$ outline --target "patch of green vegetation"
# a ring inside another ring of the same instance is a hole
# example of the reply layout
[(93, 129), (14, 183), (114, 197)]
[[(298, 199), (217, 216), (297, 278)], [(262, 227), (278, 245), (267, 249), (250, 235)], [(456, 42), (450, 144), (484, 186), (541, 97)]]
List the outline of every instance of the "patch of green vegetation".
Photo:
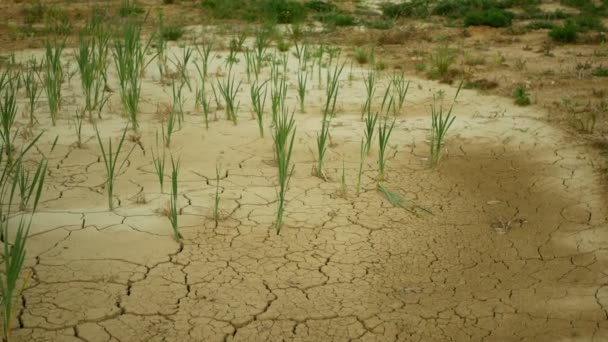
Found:
[(524, 87), (522, 86), (518, 86), (520, 87), (515, 88), (513, 92), (513, 96), (515, 100), (515, 104), (519, 105), (520, 106), (526, 106), (530, 104), (531, 103), (528, 90)]
[(136, 3), (130, 0), (122, 0), (121, 5), (119, 8), (118, 12), (119, 16), (123, 17), (127, 17), (142, 14), (146, 11)]
[(553, 29), (556, 25), (553, 22), (549, 21), (539, 20), (541, 21), (534, 21), (529, 23), (526, 27), (527, 28), (531, 30), (549, 29)]
[(430, 6), (432, 1), (426, 0), (413, 0), (409, 2), (395, 3), (387, 3), (382, 6), (382, 12), (384, 17), (387, 18), (394, 19), (410, 17), (428, 17), (431, 13)]
[(337, 7), (336, 5), (330, 2), (317, 0), (312, 0), (314, 1), (309, 1), (304, 4), (307, 9), (320, 13), (327, 13), (336, 11)]
[(357, 24), (357, 19), (350, 15), (334, 12), (330, 13), (322, 14), (316, 16), (316, 19), (328, 26), (332, 27), (349, 26), (353, 26)]
[(574, 43), (577, 39), (578, 34), (578, 30), (576, 26), (573, 22), (568, 20), (561, 26), (557, 26), (550, 30), (548, 34), (551, 39), (557, 42), (564, 43)]
[(511, 26), (511, 24), (514, 14), (511, 12), (499, 9), (491, 9), (487, 10), (482, 10), (474, 11), (466, 15), (464, 19), (464, 26), (478, 26), (483, 25), (493, 27), (506, 27)]
[(185, 32), (184, 28), (180, 26), (176, 25), (167, 25), (169, 26), (164, 26), (162, 29), (162, 36), (164, 40), (169, 41), (176, 41), (180, 39), (183, 35)]
[(281, 24), (301, 22), (306, 18), (306, 7), (302, 3), (291, 0), (253, 0), (249, 1), (233, 0), (201, 0), (201, 6), (210, 12), (213, 17), (220, 19), (244, 19), (250, 21), (257, 21), (272, 22)]
[(388, 30), (390, 29), (394, 26), (394, 22), (391, 20), (376, 20), (374, 21), (367, 21), (363, 24), (368, 28), (373, 29), (384, 30)]
[(599, 66), (594, 70), (592, 74), (593, 76), (602, 77), (608, 77), (608, 68), (601, 66)]
[(591, 14), (587, 14), (583, 13), (573, 19), (578, 31), (581, 32), (596, 31), (601, 32), (605, 30), (605, 28), (600, 17)]

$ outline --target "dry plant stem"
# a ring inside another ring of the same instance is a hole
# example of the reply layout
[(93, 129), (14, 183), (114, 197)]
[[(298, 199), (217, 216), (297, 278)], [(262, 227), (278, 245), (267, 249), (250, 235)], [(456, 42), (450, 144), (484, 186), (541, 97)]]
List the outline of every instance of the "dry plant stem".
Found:
[(360, 149), (360, 160), (358, 173), (357, 182), (356, 192), (357, 196), (360, 194), (361, 182), (363, 167), (363, 165), (365, 161), (367, 153), (365, 148), (365, 144), (363, 139), (361, 140)]
[(126, 164), (136, 145), (134, 144), (120, 165), (118, 165), (118, 160), (122, 150), (128, 128), (128, 124), (123, 131), (123, 133), (115, 150), (112, 148), (112, 139), (108, 137), (108, 143), (107, 150), (104, 146), (97, 126), (95, 126), (95, 129), (99, 146), (101, 151), (106, 173), (106, 178), (105, 183), (108, 199), (108, 204), (109, 210), (113, 210), (114, 208), (113, 202), (114, 186), (118, 175)]

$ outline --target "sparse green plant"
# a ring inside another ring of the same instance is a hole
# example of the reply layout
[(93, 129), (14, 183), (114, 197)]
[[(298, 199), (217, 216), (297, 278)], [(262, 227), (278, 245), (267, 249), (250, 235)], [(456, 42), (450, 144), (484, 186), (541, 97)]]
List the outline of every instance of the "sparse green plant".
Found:
[(282, 110), (285, 102), (287, 91), (287, 83), (285, 78), (285, 74), (281, 74), (278, 70), (278, 65), (273, 65), (271, 72), (271, 100), (272, 118), (273, 124), (276, 124), (277, 118)]
[(281, 39), (277, 41), (276, 45), (277, 49), (281, 52), (288, 52), (291, 46), (290, 42), (286, 40)]
[(17, 109), (17, 81), (10, 70), (4, 69), (0, 75), (0, 137), (2, 140), (3, 151), (5, 152), (7, 157), (6, 161), (7, 165), (12, 165), (13, 159), (13, 153), (15, 149), (14, 144), (17, 132), (12, 132), (15, 124)]
[(190, 92), (192, 89), (190, 82), (190, 78), (188, 72), (188, 66), (189, 62), (192, 57), (193, 50), (189, 47), (182, 47), (182, 55), (180, 56), (175, 55), (173, 61), (172, 61), (178, 72), (183, 83), (187, 85)]
[(369, 52), (362, 48), (357, 48), (354, 53), (354, 57), (358, 64), (365, 64), (369, 62)]
[(520, 87), (515, 88), (513, 92), (513, 95), (515, 103), (520, 106), (526, 106), (530, 104), (531, 103), (528, 90), (524, 87), (522, 86), (518, 86)]
[(196, 95), (197, 103), (202, 109), (203, 116), (205, 124), (205, 128), (208, 129), (209, 127), (210, 102), (210, 101), (206, 94), (205, 86), (205, 82), (203, 79), (202, 86), (199, 90), (197, 87)]
[(145, 11), (142, 7), (138, 6), (134, 1), (128, 0), (122, 0), (118, 12), (121, 17), (129, 17), (135, 15), (143, 14)]
[[(101, 60), (106, 56), (98, 55), (100, 52), (97, 48), (98, 41), (91, 37), (85, 35), (85, 33), (81, 33), (79, 37), (79, 46), (75, 53), (78, 69), (85, 98), (85, 103), (84, 110), (88, 112), (90, 121), (93, 121), (93, 111), (97, 110), (98, 116), (108, 99), (104, 92), (105, 84), (104, 75), (105, 69), (105, 65), (101, 65)], [(101, 54), (108, 52), (102, 50)]]
[(422, 211), (428, 214), (434, 214), (429, 210), (417, 205), (412, 205), (408, 207), (405, 206), (403, 197), (400, 194), (387, 190), (382, 183), (378, 183), (377, 188), (393, 206), (401, 208), (409, 212), (415, 216), (420, 217), (418, 210)]
[(257, 61), (257, 63), (260, 67), (266, 55), (266, 52), (271, 40), (272, 31), (266, 28), (256, 30), (255, 43), (255, 54)]
[(568, 19), (562, 26), (557, 26), (551, 29), (548, 33), (549, 37), (554, 41), (561, 43), (573, 43), (577, 40), (578, 34), (578, 29), (575, 23)]
[(400, 113), (402, 109), (405, 102), (405, 98), (409, 89), (410, 82), (405, 80), (403, 73), (398, 74), (394, 74), (391, 80), (396, 97), (396, 102), (394, 107), (395, 111), (395, 114)]
[(365, 141), (364, 148), (366, 155), (370, 155), (369, 154), (371, 150), (371, 146), (376, 125), (379, 115), (377, 112), (373, 114), (370, 110), (366, 115), (365, 120), (365, 126), (364, 135)]
[(134, 144), (127, 154), (120, 165), (118, 163), (119, 157), (122, 150), (128, 128), (128, 124), (123, 131), (122, 135), (115, 150), (112, 148), (112, 139), (108, 138), (107, 150), (104, 146), (97, 125), (95, 129), (99, 146), (102, 154), (102, 160), (104, 163), (106, 178), (104, 182), (108, 199), (109, 210), (113, 211), (114, 207), (113, 199), (115, 183), (118, 175), (127, 163), (136, 145)]
[(377, 180), (381, 182), (385, 180), (385, 171), (386, 155), (388, 144), (389, 139), (395, 124), (395, 118), (389, 126), (387, 119), (384, 119), (381, 125), (379, 125), (378, 130), (379, 151), (378, 160), (379, 172)]
[(264, 109), (266, 100), (267, 88), (267, 81), (264, 82), (258, 85), (257, 79), (251, 86), (250, 91), (250, 96), (252, 101), (253, 107), (254, 112), (258, 123), (260, 133), (260, 137), (263, 138), (264, 136)]
[(236, 83), (235, 79), (235, 75), (232, 73), (232, 69), (230, 69), (225, 79), (221, 82), (217, 79), (217, 84), (221, 95), (224, 100), (226, 106), (225, 110), (226, 110), (227, 119), (232, 121), (236, 126), (237, 122), (237, 114), (238, 108), (240, 104), (236, 102), (236, 97), (238, 93), (242, 80)]
[(35, 121), (36, 121), (34, 113), (36, 109), (39, 98), (43, 89), (40, 84), (37, 75), (40, 66), (33, 56), (28, 62), (28, 66), (27, 70), (22, 73), (22, 77), (25, 88), (26, 96), (28, 100), (28, 108), (29, 124), (30, 128), (34, 126)]
[(273, 139), (275, 150), (275, 158), (277, 163), (278, 175), (278, 188), (277, 192), (278, 202), (278, 208), (275, 223), (275, 227), (278, 235), (282, 227), (284, 213), (286, 201), (286, 195), (291, 177), (293, 176), (294, 165), (291, 164), (291, 160), (296, 131), (295, 124), (293, 117), (293, 113), (289, 116), (287, 108), (283, 108), (280, 115), (278, 115), (273, 135)]
[(184, 120), (184, 112), (183, 108), (186, 100), (183, 96), (183, 90), (185, 83), (183, 79), (179, 81), (179, 84), (176, 83), (176, 80), (172, 79), (172, 99), (173, 97), (172, 106), (172, 112), (177, 115), (177, 119), (180, 129)]
[(171, 143), (171, 139), (174, 132), (175, 132), (176, 116), (175, 110), (173, 108), (169, 111), (168, 116), (166, 122), (166, 127), (164, 120), (161, 126), (162, 126), (163, 138), (166, 147), (169, 148)]
[(454, 56), (452, 50), (446, 45), (442, 45), (437, 48), (431, 55), (431, 62), (432, 68), (429, 75), (432, 78), (440, 78), (445, 76), (448, 72), (450, 67), (454, 61)]
[(300, 112), (305, 112), (305, 99), (307, 88), (308, 76), (307, 67), (305, 59), (300, 59), (298, 66), (297, 80), (298, 82), (297, 86), (297, 90), (300, 107)]
[(462, 86), (462, 81), (455, 95), (452, 103), (447, 113), (444, 113), (443, 100), (437, 108), (435, 97), (431, 106), (431, 131), (430, 142), (431, 146), (430, 155), (430, 161), (432, 167), (436, 166), (440, 161), (444, 143), (445, 135), (453, 123), (456, 117), (452, 115), (454, 105)]
[(73, 121), (75, 134), (76, 134), (77, 138), (76, 146), (81, 149), (83, 145), (82, 142), (82, 127), (83, 121), (84, 111), (79, 109), (75, 112)]
[(156, 135), (156, 146), (157, 154), (154, 153), (154, 150), (152, 150), (152, 156), (154, 168), (159, 181), (160, 189), (161, 193), (164, 193), (165, 166), (166, 162), (166, 156), (164, 142), (162, 145), (163, 150), (162, 151), (162, 156), (159, 150), (159, 135), (157, 130)]
[(357, 184), (356, 191), (357, 197), (360, 193), (361, 183), (362, 174), (363, 170), (363, 165), (365, 161), (366, 157), (367, 154), (364, 140), (362, 138), (360, 145), (360, 160), (357, 179)]
[[(3, 341), (10, 341), (14, 315), (14, 299), (19, 298), (30, 277), (26, 276), (21, 287), (17, 287), (24, 264), (26, 253), (26, 244), (33, 217), (38, 205), (44, 185), (47, 165), (45, 161), (40, 161), (32, 179), (24, 169), (23, 157), (42, 135), (40, 134), (21, 151), (10, 164), (5, 157), (4, 145), (0, 146), (0, 194), (3, 204), (0, 208), (0, 228), (3, 245), (3, 259), (4, 269), (0, 277), (0, 287), (3, 333)], [(15, 228), (11, 226), (11, 213), (17, 188), (23, 190), (20, 204), (22, 208), (27, 206), (31, 200), (33, 200), (30, 217), (21, 216), (13, 233), (9, 233), (10, 229)], [(24, 207), (24, 196), (28, 198)], [(10, 235), (15, 235), (11, 242)]]
[(179, 211), (177, 206), (178, 192), (178, 175), (180, 167), (180, 163), (179, 158), (176, 162), (172, 155), (171, 160), (172, 165), (171, 180), (171, 190), (169, 214), (169, 218), (174, 234), (175, 241), (179, 241), (183, 238), (179, 230), (178, 219)]
[(324, 159), (327, 149), (330, 137), (329, 135), (331, 120), (335, 114), (335, 107), (338, 96), (339, 88), (339, 77), (344, 67), (343, 63), (342, 66), (336, 66), (332, 72), (328, 71), (327, 76), (326, 100), (325, 102), (322, 121), (321, 130), (317, 135), (316, 142), (317, 140), (317, 157), (318, 155), (316, 170), (316, 175), (321, 178), (325, 179), (323, 168)]
[(44, 78), (45, 90), (47, 97), (47, 101), (49, 105), (50, 115), (53, 126), (55, 126), (58, 112), (61, 105), (61, 88), (64, 78), (63, 70), (61, 62), (61, 56), (65, 42), (60, 43), (56, 41), (52, 44), (48, 39), (45, 43), (45, 73)]
[(163, 27), (162, 34), (163, 39), (167, 41), (176, 41), (180, 39), (184, 34), (185, 33), (185, 29), (183, 27), (176, 24), (170, 24), (168, 25)]
[(119, 79), (119, 91), (124, 111), (128, 114), (133, 130), (137, 132), (139, 125), (137, 118), (139, 110), (139, 104), (141, 92), (141, 76), (145, 69), (152, 59), (146, 61), (146, 56), (151, 44), (153, 37), (142, 43), (140, 38), (143, 24), (141, 22), (133, 20), (127, 20), (123, 26), (120, 39), (115, 40), (112, 51)]
[(372, 104), (376, 89), (376, 74), (373, 70), (369, 70), (367, 76), (364, 76), (364, 80), (366, 91), (366, 99), (364, 104), (362, 108), (361, 116), (362, 120), (365, 114), (370, 115), (372, 110)]

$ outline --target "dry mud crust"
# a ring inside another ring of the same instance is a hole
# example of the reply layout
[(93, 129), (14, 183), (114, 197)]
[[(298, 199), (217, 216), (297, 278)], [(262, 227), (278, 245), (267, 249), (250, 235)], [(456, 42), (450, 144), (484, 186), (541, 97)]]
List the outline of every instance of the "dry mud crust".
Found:
[[(285, 225), (278, 237), (272, 227), (276, 206), (276, 170), (270, 137), (259, 138), (257, 124), (242, 108), (238, 125), (220, 119), (206, 131), (200, 115), (191, 102), (184, 126), (173, 137), (171, 152), (181, 158), (179, 218), (183, 241), (174, 243), (168, 218), (162, 215), (169, 197), (159, 192), (150, 154), (157, 128), (156, 102), (171, 98), (152, 70), (147, 74), (143, 90), (141, 142), (145, 150), (137, 150), (118, 179), (117, 195), (121, 205), (108, 213), (102, 185), (104, 174), (91, 126), (86, 127), (85, 149), (78, 149), (72, 144), (76, 139), (66, 120), (52, 128), (43, 109), (38, 115), (47, 133), (38, 151), (48, 157), (50, 172), (40, 212), (34, 217), (25, 272), (33, 275), (19, 302), (17, 326), (12, 335), (16, 341), (510, 341), (608, 340), (608, 242), (605, 189), (594, 171), (595, 151), (542, 121), (538, 107), (515, 108), (510, 100), (463, 91), (456, 106), (457, 119), (448, 136), (446, 157), (436, 170), (427, 168), (429, 105), (440, 88), (450, 100), (456, 89), (414, 78), (403, 114), (399, 115), (390, 145), (386, 187), (405, 196), (406, 201), (434, 212), (416, 217), (404, 209), (393, 207), (376, 190), (376, 147), (365, 163), (361, 195), (354, 194), (362, 126), (359, 116), (364, 90), (361, 70), (356, 70), (353, 81), (343, 80), (338, 103), (340, 111), (331, 126), (332, 143), (327, 156), (327, 182), (310, 175), (319, 124), (323, 90), (313, 86), (305, 113), (296, 113), (297, 143), (294, 153), (295, 171), (289, 191)], [(104, 136), (118, 137), (124, 125), (118, 97), (114, 95), (99, 127)], [(212, 219), (215, 167), (218, 162), (227, 173), (221, 180), (222, 219), (216, 228)], [(65, 113), (76, 110), (80, 89), (66, 89)], [(345, 198), (338, 194), (343, 164), (349, 191)], [(288, 105), (296, 107), (294, 79), (289, 81)], [(243, 108), (248, 108), (246, 84), (239, 94)], [(61, 139), (52, 154), (49, 145), (59, 133)], [(212, 68), (221, 74), (221, 58)]]

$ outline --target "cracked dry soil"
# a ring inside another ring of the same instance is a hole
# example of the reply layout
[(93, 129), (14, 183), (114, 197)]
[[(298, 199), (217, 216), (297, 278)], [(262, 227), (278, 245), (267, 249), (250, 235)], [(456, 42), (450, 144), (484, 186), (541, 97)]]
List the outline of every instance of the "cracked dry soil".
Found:
[[(141, 143), (118, 178), (116, 210), (109, 212), (102, 187), (104, 174), (92, 127), (85, 124), (85, 146), (81, 150), (72, 143), (77, 140), (66, 118), (77, 108), (81, 94), (77, 79), (65, 89), (64, 120), (52, 128), (42, 106), (39, 114), (46, 144), (38, 144), (38, 153), (49, 158), (49, 173), (40, 212), (34, 217), (24, 274), (32, 274), (20, 301), (13, 336), (16, 341), (556, 341), (608, 341), (608, 239), (605, 188), (593, 167), (600, 157), (587, 144), (545, 123), (540, 108), (514, 108), (510, 100), (462, 91), (455, 108), (457, 118), (447, 137), (445, 158), (436, 170), (427, 168), (429, 106), (436, 91), (443, 89), (450, 100), (456, 89), (413, 78), (404, 111), (397, 118), (387, 163), (387, 187), (404, 195), (406, 200), (434, 212), (420, 217), (390, 205), (375, 188), (377, 142), (364, 165), (362, 193), (357, 196), (354, 190), (359, 162), (359, 147), (363, 124), (358, 117), (365, 92), (361, 70), (354, 70), (354, 80), (343, 79), (338, 104), (340, 111), (332, 123), (326, 182), (310, 174), (324, 91), (315, 82), (308, 95), (306, 113), (296, 113), (295, 173), (289, 190), (284, 229), (278, 237), (272, 227), (276, 204), (276, 178), (271, 137), (259, 138), (256, 122), (250, 116), (247, 81), (240, 87), (240, 122), (236, 126), (223, 119), (223, 110), (217, 109), (218, 120), (207, 131), (190, 95), (185, 125), (175, 133), (170, 153), (181, 158), (179, 222), (184, 239), (175, 243), (167, 216), (161, 215), (169, 196), (160, 193), (151, 158), (155, 133), (160, 126), (156, 111), (158, 103), (170, 103), (170, 87), (162, 86), (152, 66), (146, 74), (143, 92)], [(120, 116), (119, 96), (114, 93), (99, 125), (103, 136), (118, 138), (126, 120)], [(216, 228), (212, 216), (216, 164), (222, 164), (221, 220)], [(288, 104), (296, 107), (295, 76), (289, 76)], [(348, 189), (346, 198), (339, 193), (343, 161)], [(211, 69), (221, 74), (222, 61), (217, 59)], [(60, 142), (51, 153), (50, 146), (57, 134)]]

